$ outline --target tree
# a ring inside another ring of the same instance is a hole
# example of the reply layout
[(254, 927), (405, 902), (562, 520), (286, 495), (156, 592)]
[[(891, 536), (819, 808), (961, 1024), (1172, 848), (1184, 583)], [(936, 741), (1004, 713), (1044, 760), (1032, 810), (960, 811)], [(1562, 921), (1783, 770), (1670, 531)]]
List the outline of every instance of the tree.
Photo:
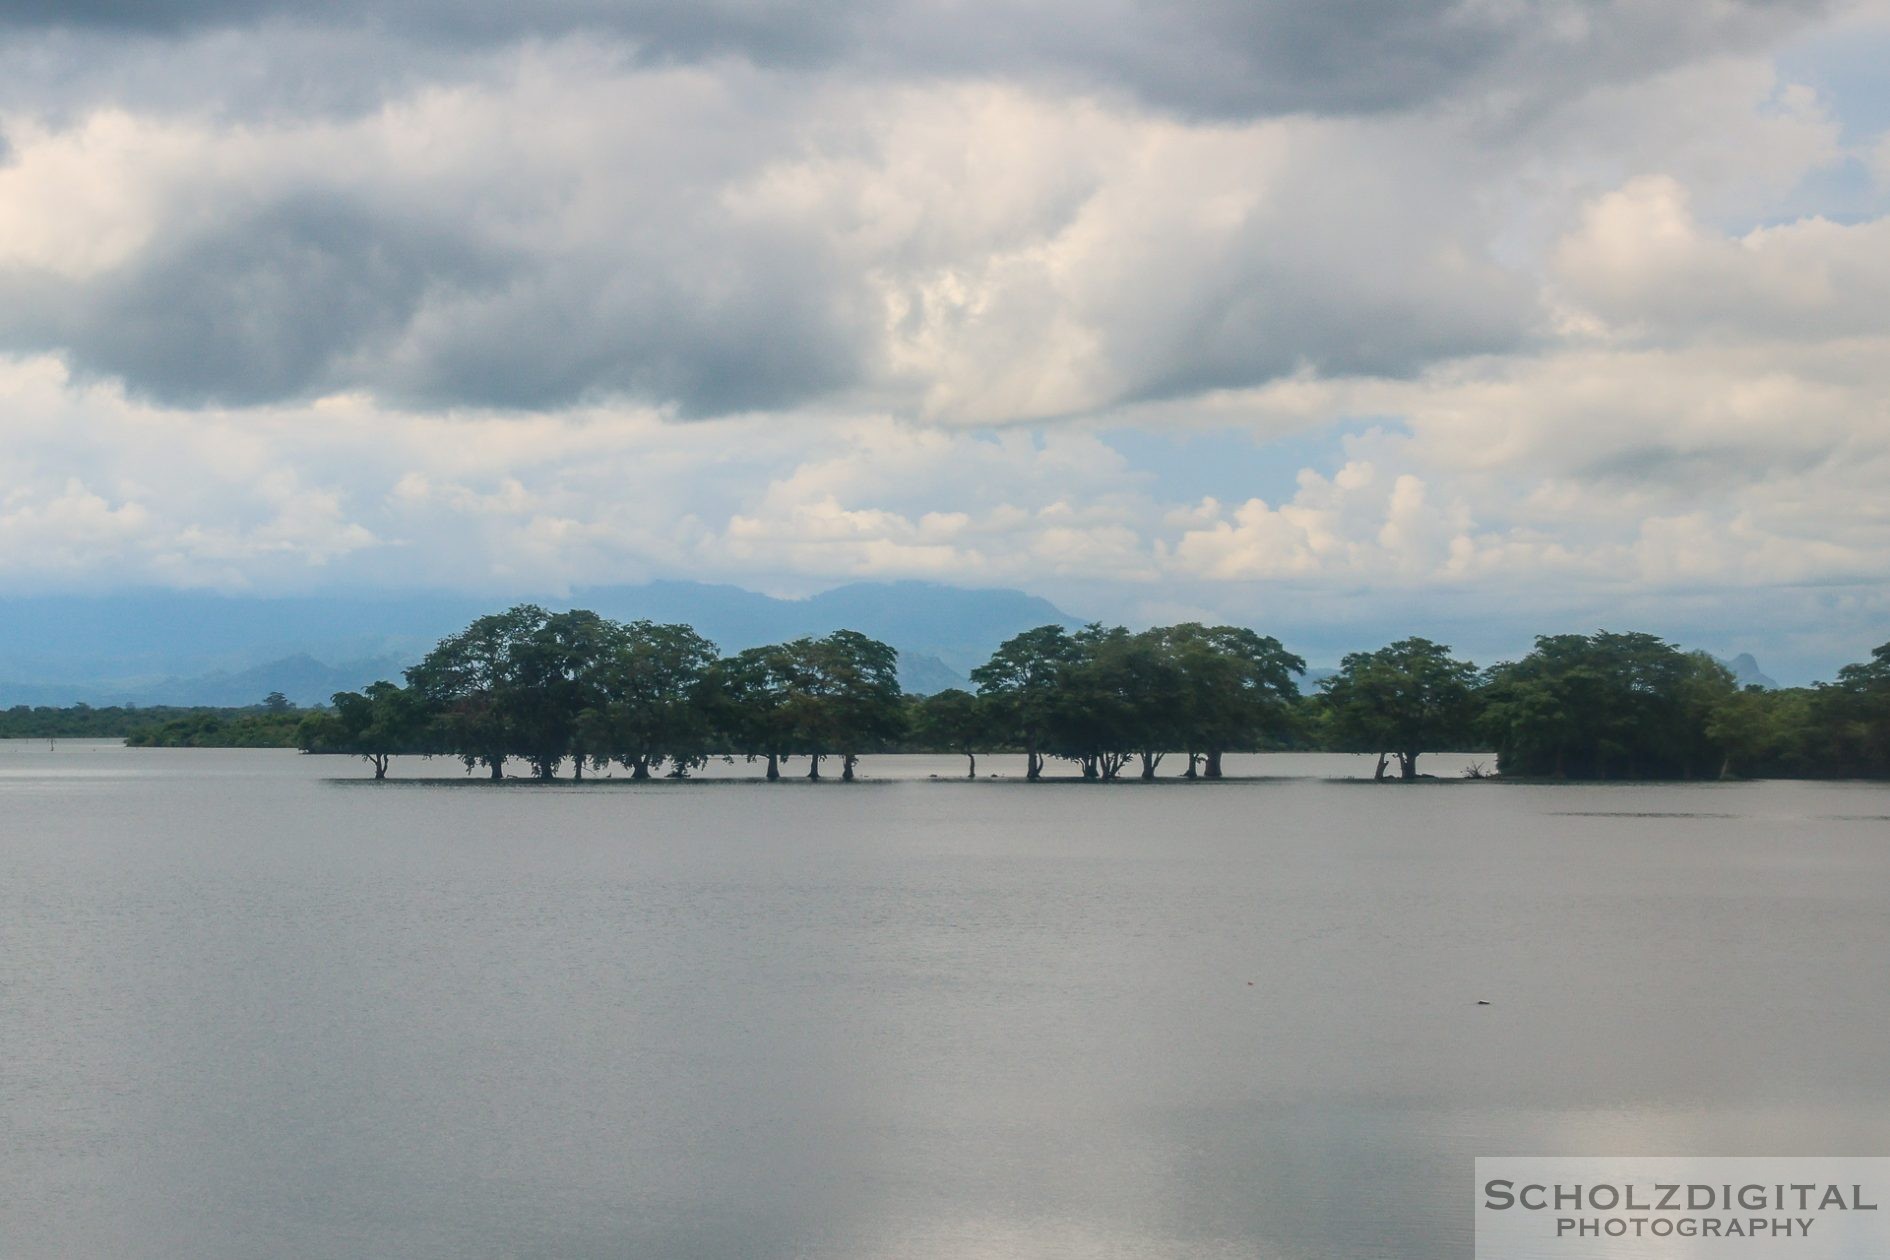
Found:
[(1051, 714), (1047, 747), (1055, 755), (1076, 762), (1084, 780), (1113, 781), (1138, 750), (1144, 758), (1145, 777), (1150, 778), (1170, 741), (1163, 736), (1171, 729), (1174, 710), (1172, 688), (1164, 685), (1170, 673), (1154, 639), (1132, 635), (1123, 628), (1090, 624), (1069, 638), (1075, 654), (1062, 670)]
[(853, 781), (860, 753), (893, 742), (903, 734), (905, 713), (897, 675), (897, 650), (855, 631), (839, 630), (819, 639), (801, 638), (783, 646), (786, 686), (782, 704), (783, 714), (796, 746), (809, 759), (808, 779), (819, 780), (821, 760), (832, 754), (842, 757), (842, 781)]
[(1834, 683), (1818, 685), (1812, 693), (1812, 705), (1822, 744), (1816, 754), (1828, 773), (1873, 777), (1890, 777), (1890, 642), (1874, 649), (1870, 661), (1845, 666)]
[(1388, 755), (1397, 757), (1401, 780), (1415, 780), (1417, 760), (1422, 753), (1468, 742), (1477, 705), (1475, 666), (1450, 657), (1449, 648), (1422, 638), (1409, 638), (1373, 652), (1352, 653), (1343, 658), (1339, 673), (1322, 683), (1330, 734), (1343, 750), (1379, 753), (1377, 778), (1383, 779)]
[(948, 748), (968, 757), (968, 779), (976, 779), (976, 750), (988, 740), (992, 726), (988, 705), (982, 698), (959, 689), (949, 689), (919, 699), (913, 707), (912, 716), (915, 737), (924, 745), (934, 748)]
[(1176, 681), (1178, 746), (1189, 759), (1185, 777), (1196, 778), (1198, 765), (1207, 778), (1222, 778), (1222, 756), (1226, 750), (1255, 750), (1292, 729), (1299, 694), (1296, 677), (1305, 673), (1304, 659), (1286, 651), (1278, 639), (1243, 628), (1185, 623), (1156, 631), (1178, 674)]
[(305, 718), (298, 729), (297, 742), (304, 752), (352, 753), (368, 761), (373, 768), (376, 781), (385, 779), (393, 755), (430, 752), (427, 737), (431, 718), (418, 694), (387, 681), (376, 681), (361, 692), (339, 692), (332, 697), (332, 710)]
[(1750, 686), (1726, 696), (1713, 710), (1706, 724), (1707, 737), (1724, 752), (1719, 777), (1726, 778), (1776, 774), (1799, 776), (1815, 773), (1819, 767), (1813, 755), (1819, 729), (1814, 710), (1816, 692), (1802, 688), (1772, 691), (1756, 686)]
[(785, 708), (791, 671), (788, 651), (784, 645), (770, 645), (743, 650), (713, 666), (706, 689), (708, 710), (714, 735), (727, 747), (751, 760), (766, 759), (766, 780), (779, 781), (781, 762), (791, 755), (793, 740), (792, 714)]
[(613, 625), (600, 638), (601, 653), (586, 676), (594, 688), (590, 705), (580, 713), (577, 738), (581, 751), (600, 767), (613, 760), (630, 770), (633, 780), (646, 780), (667, 761), (676, 779), (707, 762), (712, 736), (707, 686), (718, 656), (713, 645), (686, 625), (660, 625), (641, 619), (626, 625)]
[(1482, 727), (1497, 748), (1500, 768), (1506, 772), (1581, 778), (1668, 776), (1689, 777), (1704, 770), (1724, 770), (1725, 752), (1711, 737), (1712, 715), (1737, 693), (1729, 671), (1704, 653), (1687, 653), (1651, 634), (1602, 632), (1538, 637), (1533, 651), (1519, 661), (1500, 665), (1489, 671)]
[(1027, 780), (1034, 782), (1041, 778), (1046, 747), (1058, 707), (1058, 693), (1065, 676), (1082, 656), (1082, 649), (1060, 625), (1045, 625), (1022, 633), (1004, 642), (986, 663), (974, 669), (970, 677), (988, 706), (988, 712), (1006, 740), (1023, 747), (1027, 758)]
[(493, 779), (502, 778), (504, 761), (512, 755), (524, 759), (539, 779), (553, 778), (560, 763), (577, 748), (580, 714), (597, 706), (600, 696), (595, 668), (612, 633), (612, 623), (585, 609), (553, 614), (535, 605), (526, 604), (474, 621), (466, 630), (443, 641), (407, 674), (408, 682), (440, 716), (445, 746), (471, 767), (486, 764)]
[(263, 706), (269, 713), (285, 713), (290, 711), (295, 707), (285, 694), (279, 691), (270, 691), (263, 701)]

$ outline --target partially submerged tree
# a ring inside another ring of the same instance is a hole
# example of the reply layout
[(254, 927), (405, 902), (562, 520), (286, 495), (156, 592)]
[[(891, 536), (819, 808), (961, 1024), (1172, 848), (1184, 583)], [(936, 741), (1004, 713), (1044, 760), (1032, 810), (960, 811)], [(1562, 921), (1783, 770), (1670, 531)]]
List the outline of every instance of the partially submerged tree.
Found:
[(1082, 656), (1081, 648), (1061, 625), (1045, 625), (1022, 633), (1004, 642), (986, 663), (971, 671), (971, 679), (988, 705), (989, 714), (1006, 741), (1021, 747), (1027, 756), (1027, 779), (1034, 782), (1041, 777), (1047, 743), (1052, 736), (1065, 676)]
[(771, 782), (780, 779), (780, 765), (792, 752), (794, 737), (792, 715), (785, 709), (791, 671), (787, 651), (779, 644), (746, 649), (716, 663), (711, 672), (706, 694), (711, 722), (717, 737), (727, 749), (752, 761), (763, 758), (766, 763), (765, 777)]
[(819, 780), (821, 760), (832, 754), (841, 757), (843, 781), (853, 781), (860, 754), (895, 742), (905, 731), (905, 712), (897, 675), (897, 651), (886, 644), (851, 630), (840, 630), (818, 639), (802, 638), (783, 646), (787, 686), (782, 703), (783, 715), (797, 747), (809, 760), (808, 779)]
[(918, 699), (912, 710), (914, 737), (927, 746), (951, 749), (969, 760), (967, 778), (976, 779), (978, 749), (987, 745), (992, 729), (991, 716), (984, 699), (960, 689), (949, 689)]
[(394, 755), (430, 752), (430, 716), (422, 700), (413, 692), (386, 681), (377, 681), (360, 692), (339, 692), (332, 697), (332, 709), (305, 717), (298, 730), (298, 744), (304, 751), (353, 754), (369, 762), (376, 780), (384, 780)]
[(668, 763), (671, 777), (681, 778), (708, 761), (713, 738), (708, 684), (718, 658), (713, 644), (685, 625), (664, 625), (641, 620), (613, 627), (602, 639), (603, 653), (589, 673), (594, 689), (591, 706), (580, 715), (579, 734), (583, 751), (599, 767), (613, 760), (630, 771), (633, 780), (646, 780)]
[(1222, 777), (1222, 756), (1229, 750), (1253, 751), (1284, 738), (1293, 726), (1299, 694), (1296, 678), (1305, 673), (1305, 660), (1285, 649), (1278, 639), (1245, 628), (1185, 623), (1149, 632), (1159, 637), (1178, 675), (1175, 685), (1178, 713), (1177, 747), (1185, 753), (1188, 763), (1185, 776)]
[(1537, 637), (1535, 649), (1520, 660), (1495, 667), (1489, 673), (1481, 725), (1498, 751), (1499, 768), (1507, 773), (1582, 778), (1639, 777), (1687, 777), (1726, 770), (1726, 751), (1712, 738), (1713, 714), (1737, 695), (1729, 670), (1703, 653), (1687, 653), (1651, 634), (1601, 632)]
[(1450, 657), (1449, 648), (1422, 638), (1409, 638), (1372, 652), (1352, 653), (1343, 658), (1340, 672), (1322, 683), (1330, 736), (1345, 750), (1379, 754), (1376, 778), (1384, 778), (1388, 759), (1395, 756), (1403, 781), (1417, 778), (1417, 760), (1423, 752), (1463, 746), (1470, 741), (1477, 710), (1476, 666)]

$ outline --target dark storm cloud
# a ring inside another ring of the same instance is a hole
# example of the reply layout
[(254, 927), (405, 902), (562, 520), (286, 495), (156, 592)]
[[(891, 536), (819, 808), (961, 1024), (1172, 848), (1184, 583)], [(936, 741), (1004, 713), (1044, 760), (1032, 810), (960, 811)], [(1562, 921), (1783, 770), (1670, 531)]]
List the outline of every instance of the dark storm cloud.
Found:
[(1246, 117), (1277, 113), (1378, 111), (1422, 104), (1468, 89), (1528, 95), (1643, 74), (1682, 60), (1751, 44), (1829, 7), (1827, 0), (1735, 0), (1707, 5), (1660, 0), (1545, 0), (1522, 4), (1452, 0), (1196, 0), (1183, 4), (1136, 0), (971, 0), (951, 5), (932, 0), (544, 0), (531, 4), (482, 0), (338, 0), (323, 4), (265, 0), (0, 0), (0, 21), (17, 26), (173, 34), (283, 21), (314, 27), (371, 27), (431, 49), (443, 42), (476, 45), (579, 32), (627, 40), (646, 58), (674, 62), (735, 55), (767, 67), (848, 68), (897, 77), (938, 74), (1046, 80), (1066, 87), (1124, 93), (1181, 113)]
[(267, 204), (155, 247), (111, 274), (77, 286), (25, 275), (6, 278), (12, 340), (65, 350), (81, 373), (121, 377), (137, 392), (175, 404), (250, 404), (306, 395), (336, 384), (339, 364), (401, 329), (433, 290), (494, 279), (498, 263), (431, 226), (412, 223), (337, 196), (320, 195)]
[[(280, 126), (278, 147), (209, 159), (177, 179), (195, 193), (155, 196), (148, 238), (104, 269), (0, 273), (0, 349), (59, 352), (80, 375), (121, 379), (132, 392), (175, 405), (269, 403), (357, 389), (397, 405), (545, 408), (620, 394), (703, 416), (889, 389), (885, 287), (910, 282), (915, 313), (941, 276), (976, 288), (991, 257), (1024, 257), (1076, 218), (1092, 190), (1079, 170), (1069, 206), (908, 264), (910, 206), (952, 202), (945, 180), (864, 191), (820, 183), (852, 161), (891, 170), (909, 159), (839, 112), (897, 106), (902, 82), (962, 76), (1105, 94), (1198, 118), (1394, 111), (1443, 99), (1519, 97), (1626, 75), (1763, 37), (1823, 1), (1511, 0), (997, 0), (762, 3), (757, 0), (414, 0), (301, 3), (239, 0), (0, 0), (0, 104), (79, 130), (101, 104), (227, 135)], [(1070, 405), (1103, 405), (1251, 385), (1294, 371), (1402, 375), (1442, 358), (1515, 346), (1537, 318), (1530, 290), (1490, 260), (1473, 210), (1420, 134), (1409, 161), (1395, 151), (1302, 154), (1267, 212), (1207, 255), (1169, 257), (1186, 223), (1096, 221), (1114, 242), (1065, 290), (998, 268), (957, 319), (986, 359), (1022, 378), (1061, 317), (1094, 338), (1108, 385)], [(649, 81), (643, 94), (524, 92), (499, 48), (569, 32), (598, 38), (553, 46), (548, 76)], [(357, 156), (296, 124), (331, 111), (362, 120)], [(625, 63), (706, 67), (692, 73), (619, 75)], [(923, 346), (917, 376), (960, 357)], [(968, 203), (940, 216), (976, 224), (982, 208)], [(1190, 191), (1156, 186), (1144, 200), (1186, 200)], [(763, 187), (769, 172), (798, 165), (785, 187)]]
[(863, 340), (844, 280), (820, 272), (816, 252), (760, 234), (703, 241), (680, 228), (661, 252), (497, 248), (456, 227), (445, 213), (426, 218), (338, 194), (298, 192), (161, 241), (104, 275), (76, 281), (35, 274), (0, 275), (0, 340), (16, 348), (60, 350), (80, 376), (119, 378), (133, 394), (169, 405), (250, 405), (366, 388), (390, 404), (543, 409), (621, 393), (697, 415), (790, 405), (858, 379)]
[(505, 284), (457, 295), (428, 310), (371, 373), (379, 392), (415, 406), (470, 405), (525, 409), (553, 407), (619, 394), (675, 406), (682, 415), (699, 416), (788, 407), (857, 383), (871, 334), (861, 315), (867, 307), (847, 278), (823, 268), (816, 252), (772, 243), (765, 235), (726, 239), (715, 259), (680, 235), (669, 258), (573, 256), (539, 260)]

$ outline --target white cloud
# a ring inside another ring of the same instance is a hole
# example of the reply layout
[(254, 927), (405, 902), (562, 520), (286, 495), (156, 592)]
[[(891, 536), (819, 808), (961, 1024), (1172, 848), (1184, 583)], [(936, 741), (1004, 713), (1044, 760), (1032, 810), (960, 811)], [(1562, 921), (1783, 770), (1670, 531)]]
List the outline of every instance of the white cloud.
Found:
[[(1241, 95), (1236, 77), (1194, 90), (1140, 55), (1112, 81), (1106, 49), (960, 38), (919, 74), (912, 49), (809, 42), (797, 55), (635, 57), (609, 39), (524, 41), (493, 32), (308, 103), (260, 84), (192, 92), (135, 39), (108, 56), (140, 68), (122, 91), (39, 84), (15, 47), (0, 98), (0, 298), (0, 575), (31, 582), (164, 582), (252, 589), (418, 582), (504, 591), (665, 575), (709, 577), (787, 592), (867, 576), (1071, 589), (1114, 608), (1257, 608), (1270, 590), (1351, 616), (1435, 595), (1511, 618), (1568, 606), (1673, 609), (1742, 591), (1822, 590), (1858, 623), (1881, 615), (1890, 530), (1879, 503), (1890, 455), (1890, 147), (1847, 128), (1839, 100), (1790, 79), (1759, 49), (1810, 9), (1623, 3), (1598, 16), (1579, 6), (1458, 5), (1445, 28), (1488, 44), (1405, 42), (1436, 54), (1383, 99), (1296, 81), (1294, 106)], [(1290, 469), (1140, 468), (1100, 434), (1183, 426), (1290, 442)], [(293, 55), (274, 29), (180, 35), (179, 65)], [(1824, 182), (1850, 177), (1844, 215), (1820, 213)], [(332, 28), (303, 69), (356, 47)], [(1233, 21), (1203, 10), (1190, 38)], [(1781, 595), (1776, 616), (1812, 616)]]

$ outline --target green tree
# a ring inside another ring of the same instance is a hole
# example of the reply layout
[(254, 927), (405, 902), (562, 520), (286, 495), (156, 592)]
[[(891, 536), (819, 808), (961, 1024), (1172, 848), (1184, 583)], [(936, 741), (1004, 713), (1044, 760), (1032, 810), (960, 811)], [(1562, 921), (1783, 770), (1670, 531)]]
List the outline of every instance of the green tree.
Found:
[(633, 780), (646, 780), (668, 762), (672, 777), (680, 778), (707, 761), (713, 735), (707, 685), (718, 658), (714, 645), (686, 625), (663, 625), (641, 620), (608, 628), (599, 638), (600, 655), (584, 676), (593, 689), (578, 722), (577, 741), (581, 751), (600, 767), (613, 760), (630, 770)]
[(1711, 716), (1736, 693), (1730, 672), (1706, 654), (1685, 652), (1651, 634), (1603, 632), (1539, 637), (1527, 657), (1495, 667), (1489, 672), (1482, 727), (1498, 750), (1499, 766), (1504, 772), (1582, 778), (1685, 776), (1722, 768), (1725, 754), (1710, 736)]
[(1327, 710), (1327, 730), (1341, 750), (1378, 753), (1377, 778), (1384, 778), (1388, 756), (1396, 756), (1402, 780), (1415, 780), (1418, 757), (1423, 753), (1468, 743), (1477, 709), (1477, 671), (1472, 664), (1451, 658), (1448, 647), (1422, 638), (1409, 638), (1372, 652), (1352, 653), (1343, 658), (1339, 673), (1321, 682)]
[(792, 671), (790, 657), (785, 645), (770, 645), (746, 649), (717, 663), (711, 670), (707, 690), (707, 705), (714, 736), (732, 752), (751, 760), (766, 759), (766, 780), (779, 781), (781, 763), (791, 755), (794, 742), (793, 716), (786, 705)]
[(1027, 781), (1041, 779), (1047, 741), (1051, 738), (1058, 707), (1059, 692), (1065, 676), (1082, 656), (1082, 649), (1061, 625), (1045, 625), (1022, 633), (1004, 642), (986, 663), (974, 669), (970, 676), (1004, 740), (1023, 748), (1027, 759)]
[(1844, 666), (1835, 682), (1818, 686), (1811, 695), (1814, 718), (1820, 737), (1815, 756), (1827, 773), (1847, 776), (1890, 777), (1890, 642), (1873, 650), (1870, 661)]
[(552, 779), (562, 761), (577, 748), (581, 715), (601, 702), (596, 669), (613, 626), (593, 612), (581, 610), (552, 614), (537, 605), (524, 604), (474, 621), (467, 629), (443, 641), (406, 675), (410, 686), (439, 714), (444, 745), (470, 768), (484, 763), (494, 779), (501, 778), (507, 757), (523, 758), (539, 779)]
[(968, 758), (968, 778), (976, 779), (976, 750), (988, 743), (992, 729), (991, 714), (983, 698), (959, 689), (948, 689), (917, 700), (912, 709), (912, 720), (915, 738), (928, 748), (950, 749)]
[(1222, 755), (1228, 750), (1256, 750), (1285, 737), (1295, 724), (1295, 710), (1300, 698), (1296, 678), (1306, 672), (1303, 658), (1286, 651), (1278, 639), (1245, 628), (1185, 623), (1156, 631), (1178, 675), (1175, 685), (1179, 730), (1177, 746), (1188, 756), (1187, 777), (1222, 778)]
[(808, 779), (819, 780), (821, 760), (833, 754), (842, 758), (842, 781), (852, 781), (861, 752), (890, 744), (903, 736), (905, 712), (897, 675), (897, 651), (888, 645), (852, 630), (839, 630), (819, 639), (801, 638), (784, 645), (786, 688), (781, 707), (796, 747), (809, 759)]
[(1050, 725), (1048, 747), (1052, 754), (1075, 762), (1085, 780), (1114, 781), (1133, 756), (1142, 755), (1145, 778), (1152, 778), (1165, 750), (1173, 745), (1176, 712), (1174, 686), (1177, 678), (1153, 636), (1131, 634), (1124, 628), (1091, 624), (1069, 637), (1076, 653), (1061, 673)]
[(371, 764), (376, 781), (385, 779), (393, 755), (429, 752), (430, 714), (417, 694), (388, 681), (376, 681), (361, 692), (339, 692), (332, 697), (332, 709), (303, 718), (297, 732), (297, 745), (305, 752), (356, 754)]

